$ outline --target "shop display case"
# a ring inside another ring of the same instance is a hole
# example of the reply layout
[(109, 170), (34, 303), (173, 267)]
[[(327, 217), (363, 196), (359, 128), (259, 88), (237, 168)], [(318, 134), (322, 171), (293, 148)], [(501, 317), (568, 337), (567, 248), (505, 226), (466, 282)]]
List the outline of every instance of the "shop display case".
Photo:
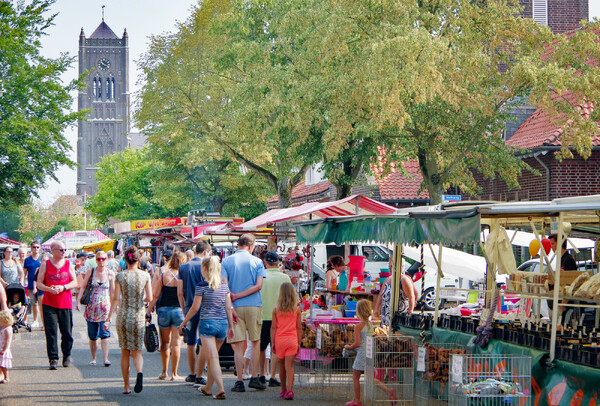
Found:
[(428, 406), (440, 401), (448, 402), (448, 383), (450, 375), (450, 358), (452, 354), (467, 354), (466, 347), (460, 344), (444, 343), (428, 343), (417, 347), (415, 384), (416, 390), (416, 404), (419, 406)]
[(366, 405), (414, 405), (415, 354), (413, 337), (392, 334), (390, 335), (375, 335), (367, 337), (366, 350), (365, 390), (364, 397)]
[(493, 355), (467, 354), (452, 354), (450, 360), (450, 375), (449, 406), (469, 406), (474, 405), (489, 406), (526, 405), (530, 404), (531, 396), (531, 356), (515, 356), (500, 354)]

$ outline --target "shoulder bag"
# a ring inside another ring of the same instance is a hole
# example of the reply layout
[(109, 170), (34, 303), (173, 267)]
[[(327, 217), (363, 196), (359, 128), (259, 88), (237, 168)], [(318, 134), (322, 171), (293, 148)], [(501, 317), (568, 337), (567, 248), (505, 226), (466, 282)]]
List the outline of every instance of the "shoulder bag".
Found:
[(93, 274), (96, 268), (92, 268), (92, 271), (87, 284), (84, 292), (81, 299), (81, 304), (86, 305), (88, 306), (92, 291), (92, 286)]
[(149, 316), (146, 323), (145, 327), (144, 338), (144, 344), (147, 352), (154, 352), (158, 349), (159, 341), (158, 332), (155, 325), (151, 321), (151, 316)]

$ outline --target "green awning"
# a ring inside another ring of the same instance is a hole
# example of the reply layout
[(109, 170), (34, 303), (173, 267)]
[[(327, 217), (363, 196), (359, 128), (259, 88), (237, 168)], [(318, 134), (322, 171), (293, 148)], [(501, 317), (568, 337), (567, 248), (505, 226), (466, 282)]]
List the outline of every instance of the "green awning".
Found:
[(392, 243), (415, 245), (426, 243), (448, 245), (457, 245), (479, 243), (480, 239), (480, 216), (477, 210), (463, 211), (420, 213), (409, 216), (389, 215), (367, 216), (330, 217), (314, 221), (296, 223), (296, 238), (298, 243), (333, 243), (340, 245), (345, 243), (372, 242), (387, 244)]

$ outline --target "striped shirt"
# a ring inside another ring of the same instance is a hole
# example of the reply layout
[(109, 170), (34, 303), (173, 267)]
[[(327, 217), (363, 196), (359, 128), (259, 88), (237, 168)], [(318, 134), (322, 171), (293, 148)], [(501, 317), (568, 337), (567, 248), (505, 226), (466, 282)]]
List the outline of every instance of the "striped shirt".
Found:
[(227, 319), (225, 304), (226, 298), (230, 291), (228, 286), (226, 283), (222, 283), (220, 287), (216, 290), (211, 289), (207, 284), (198, 284), (195, 291), (195, 296), (202, 296), (202, 300), (199, 319)]

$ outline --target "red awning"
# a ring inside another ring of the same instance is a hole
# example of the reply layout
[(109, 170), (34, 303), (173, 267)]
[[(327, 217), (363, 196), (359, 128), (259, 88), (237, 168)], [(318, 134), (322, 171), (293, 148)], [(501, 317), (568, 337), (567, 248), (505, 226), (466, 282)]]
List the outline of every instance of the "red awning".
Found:
[(282, 209), (273, 209), (253, 219), (233, 228), (236, 230), (245, 231), (255, 231), (283, 221), (295, 221), (308, 220), (316, 216), (321, 218), (325, 217), (358, 215), (381, 214), (391, 214), (395, 212), (396, 208), (361, 195), (354, 195), (343, 199), (330, 202), (317, 202), (307, 203), (297, 207)]

